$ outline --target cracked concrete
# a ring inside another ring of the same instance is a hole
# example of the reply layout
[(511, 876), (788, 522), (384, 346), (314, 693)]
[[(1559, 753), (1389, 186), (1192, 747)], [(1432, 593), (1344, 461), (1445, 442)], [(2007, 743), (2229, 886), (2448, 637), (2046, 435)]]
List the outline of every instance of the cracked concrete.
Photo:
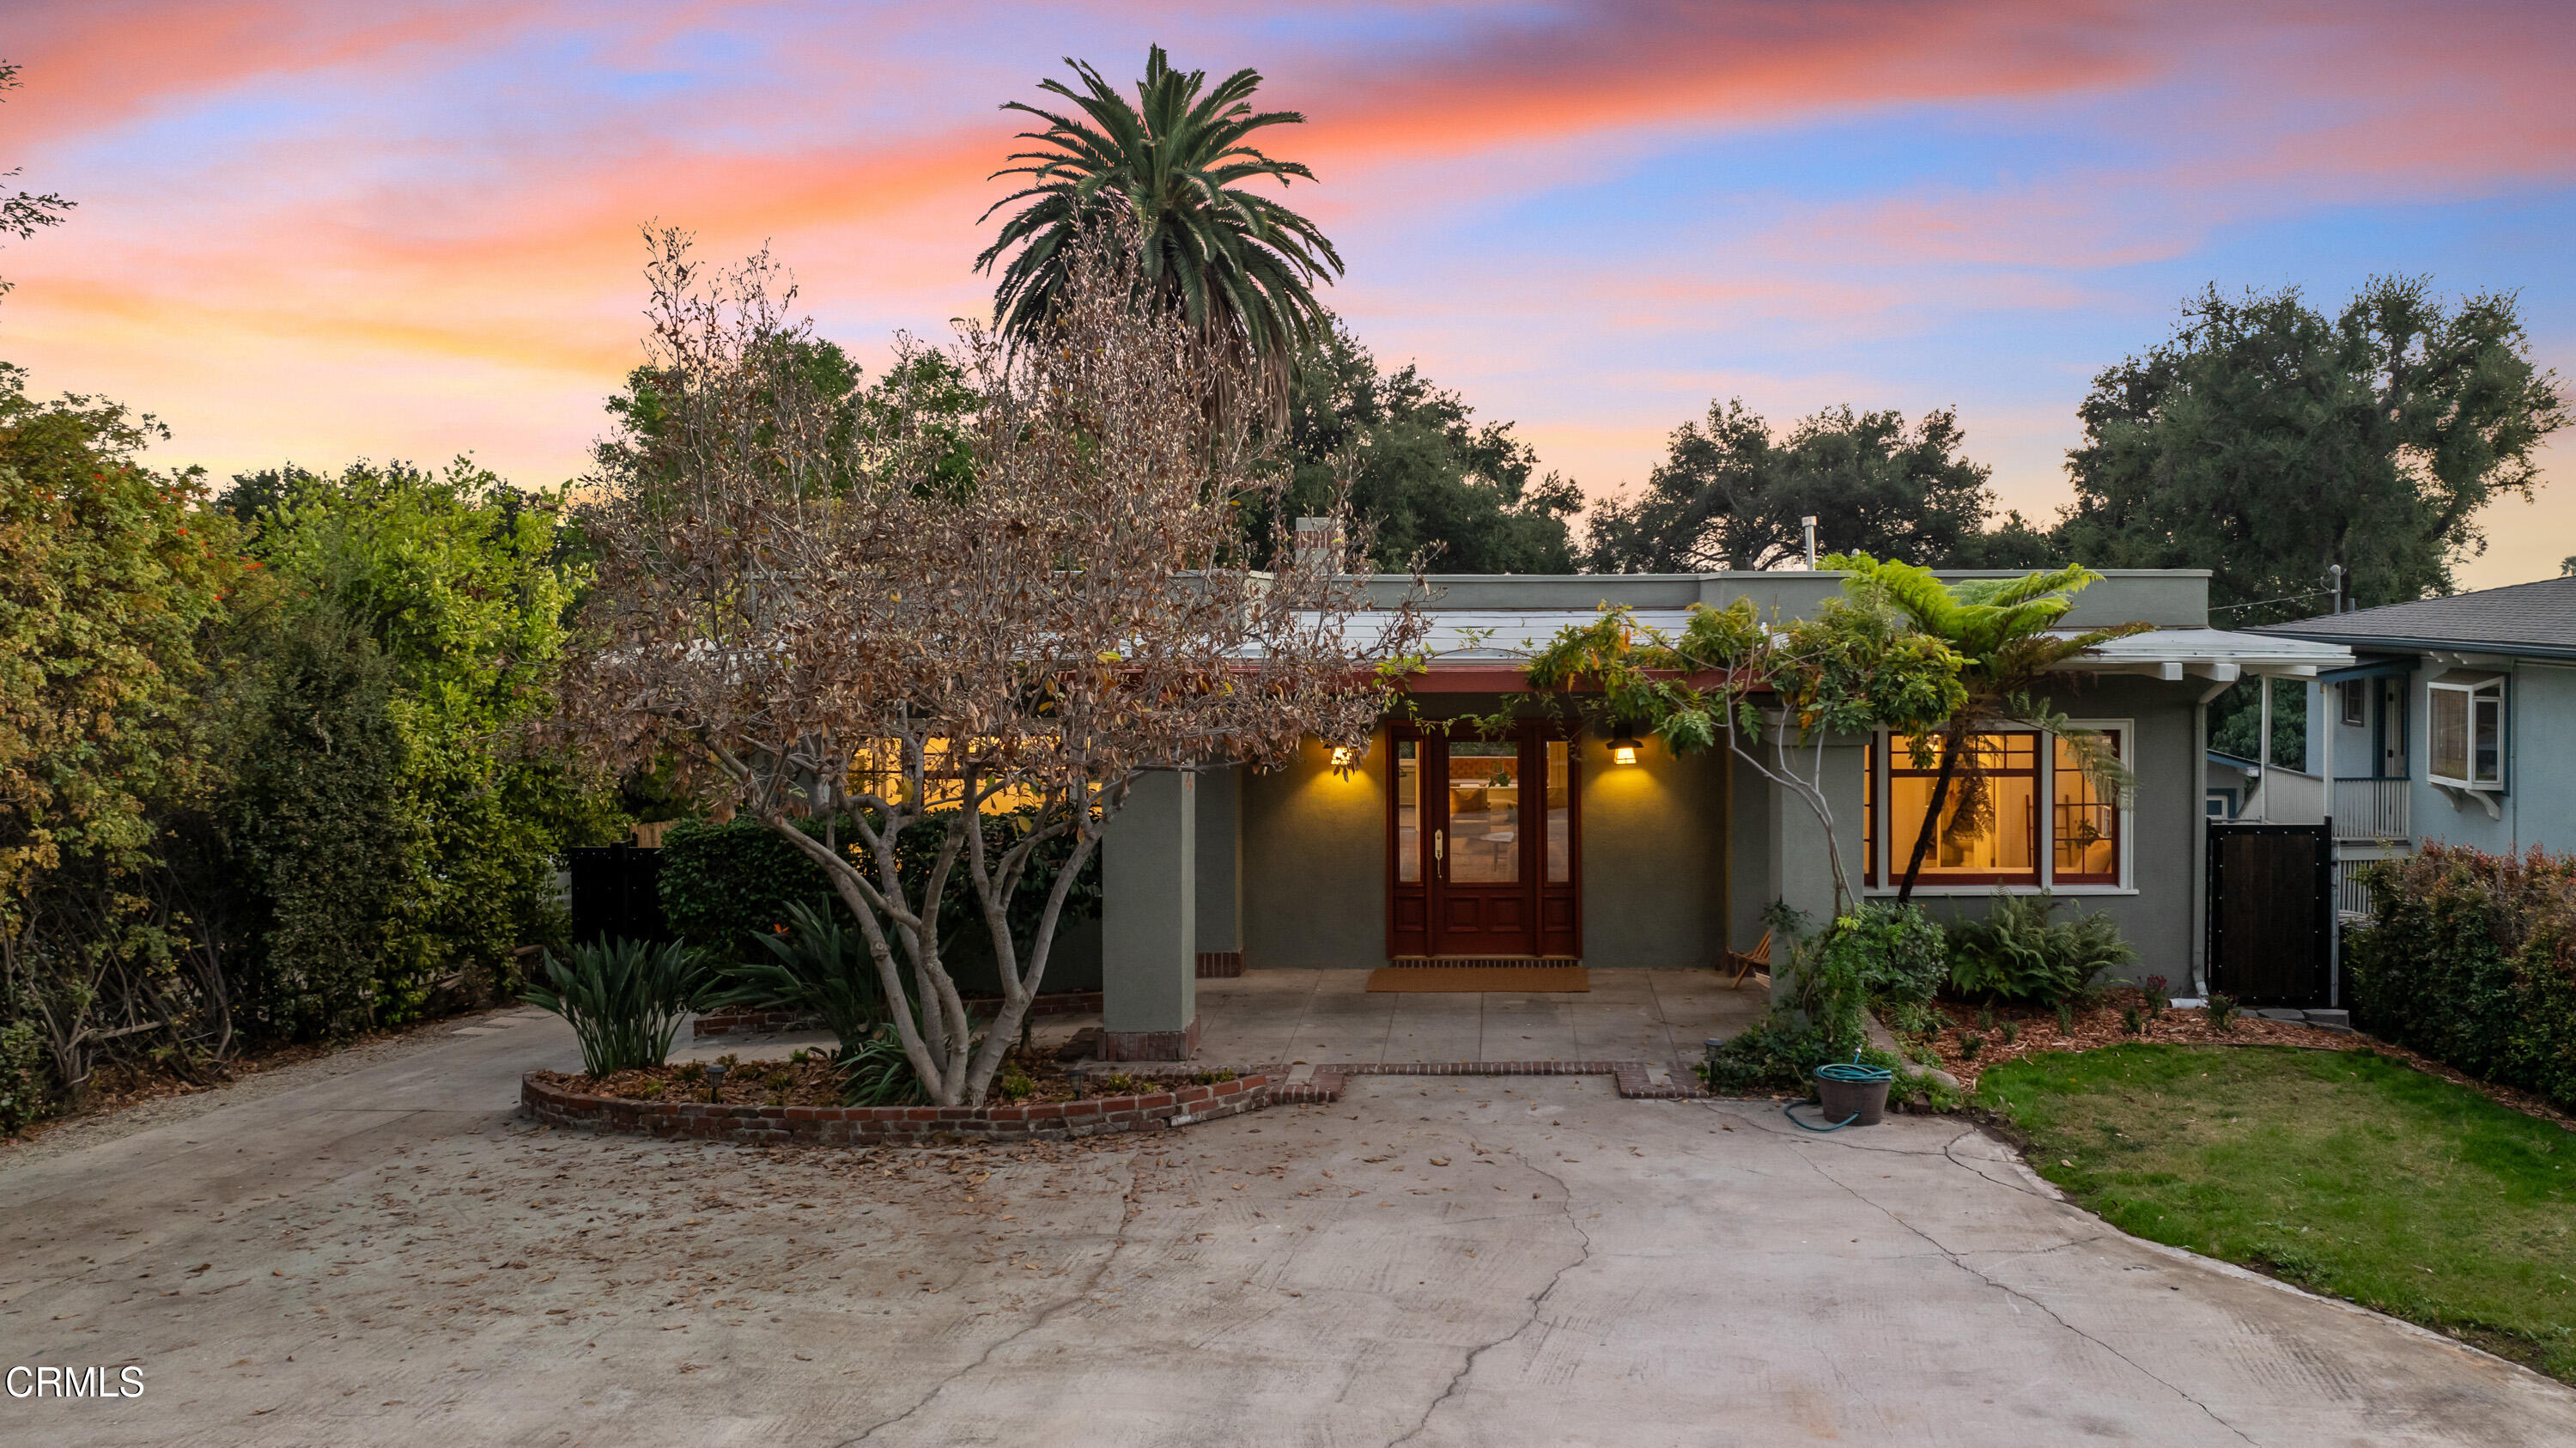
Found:
[(1526, 1169), (1546, 1178), (1557, 1187), (1557, 1198), (1567, 1225), (1580, 1243), (1575, 1257), (1552, 1275), (1545, 1286), (1529, 1299), (1529, 1315), (1507, 1335), (1471, 1349), (1438, 1397), (1431, 1401), (1411, 1430), (1391, 1448), (1414, 1442), (1427, 1430), (1433, 1417), (1454, 1397), (1486, 1353), (1514, 1340), (1538, 1323), (1545, 1305), (1570, 1273), (1589, 1263), (1592, 1255), (1592, 1240), (1576, 1215), (1574, 1195), (1561, 1177), (1533, 1164), (1517, 1153), (1513, 1155)]
[(2576, 1440), (2576, 1393), (2429, 1333), (2123, 1236), (2060, 1200), (1998, 1142), (1937, 1118), (1815, 1137), (1756, 1103), (1618, 1101), (1607, 1078), (1354, 1078), (1339, 1105), (1283, 1108), (1163, 1135), (1011, 1152), (770, 1152), (535, 1130), (511, 1114), (518, 1071), (575, 1059), (559, 1024), (525, 1020), (398, 1059), (312, 1074), (147, 1129), (52, 1154), (0, 1153), (0, 1364), (141, 1365), (149, 1387), (139, 1400), (0, 1402), (0, 1441), (84, 1444), (1143, 1444), (1980, 1444), (2515, 1444)]

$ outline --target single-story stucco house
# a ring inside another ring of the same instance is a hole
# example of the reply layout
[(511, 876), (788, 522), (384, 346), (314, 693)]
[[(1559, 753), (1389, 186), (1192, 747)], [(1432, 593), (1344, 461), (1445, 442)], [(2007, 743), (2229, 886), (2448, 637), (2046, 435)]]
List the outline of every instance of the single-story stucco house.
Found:
[[(1384, 720), (1366, 750), (1342, 758), (1313, 740), (1286, 767), (1261, 772), (1221, 765), (1145, 776), (1104, 839), (1101, 956), (1106, 1059), (1182, 1059), (1196, 1042), (1196, 977), (1248, 967), (1372, 968), (1411, 959), (1578, 960), (1592, 966), (1713, 966), (1762, 937), (1764, 907), (1779, 900), (1821, 919), (1833, 900), (1825, 834), (1805, 804), (1722, 752), (1677, 756), (1650, 738), (1631, 750), (1530, 714), (1507, 738), (1444, 735), (1415, 721), (1489, 712), (1524, 686), (1519, 660), (1566, 625), (1590, 620), (1605, 602), (1630, 606), (1641, 621), (1679, 631), (1690, 605), (1747, 598), (1783, 618), (1799, 616), (1841, 589), (1840, 573), (1801, 571), (1654, 575), (1465, 575), (1432, 577), (1430, 667), (1410, 681), (1414, 714)], [(2000, 758), (1996, 823), (1979, 838), (1940, 844), (1916, 891), (1937, 913), (1982, 910), (1995, 891), (2051, 891), (2113, 914), (2142, 954), (2141, 974), (2165, 974), (2182, 994), (2203, 980), (2206, 704), (2246, 675), (2310, 679), (2353, 663), (2342, 644), (2209, 628), (2205, 571), (2115, 571), (2076, 597), (2069, 629), (2142, 621), (2155, 626), (2068, 664), (2056, 707), (2109, 736), (2138, 782), (2131, 801), (2102, 798), (2041, 734), (2000, 730), (1987, 745)], [(1826, 773), (1846, 861), (1864, 893), (1890, 894), (1932, 786), (1885, 736), (1829, 740)], [(1415, 580), (1393, 575), (1364, 582), (1391, 607)]]

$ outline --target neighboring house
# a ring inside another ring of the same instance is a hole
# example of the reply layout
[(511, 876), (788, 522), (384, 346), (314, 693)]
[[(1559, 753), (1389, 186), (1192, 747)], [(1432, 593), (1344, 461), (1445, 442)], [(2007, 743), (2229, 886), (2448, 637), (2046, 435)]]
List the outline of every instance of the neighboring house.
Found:
[[(1399, 958), (1576, 959), (1598, 966), (1707, 966), (1761, 939), (1765, 906), (1782, 900), (1821, 921), (1833, 903), (1826, 838), (1805, 804), (1720, 751), (1677, 757), (1650, 738), (1631, 750), (1530, 714), (1504, 738), (1445, 733), (1400, 715), (1382, 722), (1366, 751), (1343, 756), (1313, 742), (1287, 767), (1260, 773), (1223, 766), (1143, 777), (1103, 843), (1104, 1055), (1161, 1060), (1186, 1055), (1196, 1036), (1195, 976), (1241, 967), (1371, 968)], [(2138, 781), (2128, 801), (2102, 795), (2044, 735), (2000, 729), (1985, 744), (1998, 760), (1994, 821), (1982, 830), (1943, 830), (1915, 893), (1939, 915), (1982, 912), (1994, 892), (2050, 890), (2116, 916), (2150, 973), (2199, 987), (2204, 941), (2206, 703), (2246, 675), (2307, 679), (2353, 662), (2342, 646), (2208, 628), (2206, 572), (2118, 570), (2076, 597), (2070, 630), (2141, 620), (2157, 626), (2071, 663), (2056, 706), (2108, 735)], [(1524, 685), (1525, 656), (1608, 601), (1633, 606), (1640, 621), (1678, 631), (1690, 605), (1750, 598), (1782, 618), (1800, 616), (1840, 590), (1836, 572), (1434, 577), (1429, 667), (1409, 683), (1421, 719), (1487, 714)], [(1830, 740), (1825, 751), (1838, 835), (1856, 888), (1891, 896), (1935, 782), (1883, 735)], [(1413, 580), (1388, 576), (1367, 581), (1382, 602), (1399, 602)]]
[(2370, 860), (2407, 855), (2428, 839), (2513, 854), (2536, 846), (2556, 852), (2576, 850), (2576, 687), (2576, 576), (2335, 614), (2252, 630), (2266, 635), (2342, 645), (2357, 655), (2353, 666), (2321, 674), (2309, 697), (2309, 761), (2333, 777), (2331, 815), (2337, 840), (2339, 905), (2348, 915), (2368, 912), (2359, 871)]
[(2322, 777), (2316, 774), (2213, 750), (2207, 754), (2205, 809), (2212, 822), (2317, 823), (2322, 819), (2324, 791)]

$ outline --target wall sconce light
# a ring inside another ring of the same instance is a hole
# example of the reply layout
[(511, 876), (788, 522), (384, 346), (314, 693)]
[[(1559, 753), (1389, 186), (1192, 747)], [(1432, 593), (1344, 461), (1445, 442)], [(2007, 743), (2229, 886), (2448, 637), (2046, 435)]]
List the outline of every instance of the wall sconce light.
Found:
[(1331, 749), (1331, 768), (1335, 774), (1347, 776), (1354, 764), (1355, 752), (1350, 746), (1336, 746)]
[(1640, 743), (1632, 734), (1630, 725), (1623, 721), (1617, 725), (1615, 734), (1607, 743), (1614, 763), (1620, 765), (1633, 765), (1637, 763)]

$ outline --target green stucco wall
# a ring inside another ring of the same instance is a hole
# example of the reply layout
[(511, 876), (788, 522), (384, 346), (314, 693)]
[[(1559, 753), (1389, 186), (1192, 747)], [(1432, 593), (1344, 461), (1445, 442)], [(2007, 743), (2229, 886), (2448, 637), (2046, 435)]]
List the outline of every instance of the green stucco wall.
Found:
[[(1615, 766), (1599, 738), (1585, 738), (1581, 750), (1582, 925), (1586, 963), (1604, 966), (1714, 965), (1725, 949), (1725, 790), (1721, 763), (1713, 756), (1677, 759), (1651, 741), (1639, 765)], [(1326, 750), (1311, 743), (1283, 770), (1246, 774), (1241, 783), (1242, 912), (1246, 961), (1252, 968), (1372, 968), (1386, 961), (1385, 799), (1390, 755), (1384, 731), (1348, 779), (1333, 775)], [(1491, 710), (1500, 701), (1483, 695), (1425, 699), (1424, 712), (1434, 717)]]
[[(1650, 740), (1638, 766), (1615, 766), (1598, 738), (1586, 738), (1582, 747), (1583, 933), (1585, 962), (1605, 967), (1717, 965), (1728, 947), (1750, 948), (1763, 932), (1762, 909), (1782, 897), (1820, 917), (1831, 905), (1830, 875), (1812, 813), (1745, 766), (1713, 754), (1678, 758)], [(1349, 778), (1334, 776), (1325, 750), (1310, 743), (1285, 770), (1244, 774), (1240, 782), (1243, 946), (1250, 967), (1371, 967), (1385, 961), (1385, 795), (1389, 750), (1383, 732)], [(2141, 951), (2139, 974), (2165, 974), (2180, 993), (2195, 976), (2200, 928), (2195, 888), (2203, 849), (2197, 700), (2206, 683), (2114, 677), (2067, 684), (2057, 705), (2078, 719), (2127, 719), (2139, 788), (2129, 824), (2130, 892), (2066, 894), (2072, 909), (2110, 912)], [(1856, 881), (1862, 869), (1861, 770), (1858, 747), (1838, 744), (1829, 752), (1828, 777), (1847, 863)], [(1982, 915), (1991, 893), (1982, 886), (1956, 894), (1917, 893), (1939, 919)], [(1425, 712), (1468, 713), (1495, 707), (1492, 697), (1425, 699)], [(1735, 776), (1731, 811), (1725, 776)]]

